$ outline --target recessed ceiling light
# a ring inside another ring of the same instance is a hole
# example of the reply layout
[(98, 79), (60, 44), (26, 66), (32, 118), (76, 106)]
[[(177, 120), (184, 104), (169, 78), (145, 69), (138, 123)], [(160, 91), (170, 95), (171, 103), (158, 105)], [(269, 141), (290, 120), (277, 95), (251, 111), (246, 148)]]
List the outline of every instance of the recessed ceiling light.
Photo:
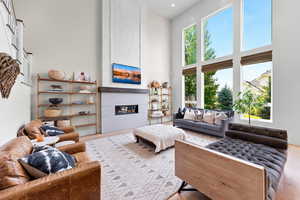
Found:
[(172, 2), (171, 7), (175, 7), (176, 6), (174, 2), (173, 4)]

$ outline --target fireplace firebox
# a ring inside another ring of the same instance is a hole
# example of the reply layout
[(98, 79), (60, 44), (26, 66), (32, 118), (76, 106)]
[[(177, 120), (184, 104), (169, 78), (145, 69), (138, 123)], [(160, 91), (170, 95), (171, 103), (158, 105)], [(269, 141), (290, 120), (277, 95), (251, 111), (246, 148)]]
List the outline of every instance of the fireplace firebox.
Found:
[(116, 105), (115, 108), (115, 115), (121, 115), (136, 114), (139, 112), (138, 109), (138, 105)]

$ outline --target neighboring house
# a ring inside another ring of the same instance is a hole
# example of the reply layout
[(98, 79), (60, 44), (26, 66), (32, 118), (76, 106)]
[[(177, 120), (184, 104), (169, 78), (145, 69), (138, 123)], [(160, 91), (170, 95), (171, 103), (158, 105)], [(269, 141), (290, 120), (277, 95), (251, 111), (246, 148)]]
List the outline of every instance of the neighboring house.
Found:
[(267, 87), (269, 83), (269, 79), (271, 76), (271, 71), (269, 70), (262, 74), (257, 78), (256, 78), (251, 81), (247, 81), (243, 82), (243, 88), (250, 90), (254, 93), (259, 95), (260, 94), (264, 91), (264, 87)]

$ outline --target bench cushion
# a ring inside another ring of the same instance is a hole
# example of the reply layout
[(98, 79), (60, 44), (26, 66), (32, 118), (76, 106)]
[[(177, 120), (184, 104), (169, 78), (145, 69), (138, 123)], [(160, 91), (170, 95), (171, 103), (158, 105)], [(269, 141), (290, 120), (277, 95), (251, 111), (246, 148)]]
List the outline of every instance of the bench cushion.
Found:
[(267, 174), (268, 188), (268, 195), (267, 199), (270, 200), (274, 198), (283, 170), (287, 157), (286, 153), (282, 151), (276, 149), (262, 144), (257, 144), (237, 139), (226, 138), (211, 144), (207, 146), (207, 148), (244, 160), (262, 166), (266, 169)]

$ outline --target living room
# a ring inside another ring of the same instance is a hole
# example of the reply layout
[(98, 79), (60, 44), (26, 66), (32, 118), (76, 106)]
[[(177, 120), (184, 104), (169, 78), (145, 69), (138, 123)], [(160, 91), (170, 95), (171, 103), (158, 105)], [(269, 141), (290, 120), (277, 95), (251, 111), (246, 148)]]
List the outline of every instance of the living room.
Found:
[(75, 0), (53, 1), (45, 0), (40, 1), (0, 0), (0, 116), (2, 133), (0, 137), (0, 199), (139, 199), (188, 199), (212, 199), (221, 200), (242, 199), (295, 200), (300, 195), (299, 172), (300, 138), (297, 125), (298, 112), (297, 105), (299, 83), (296, 52), (300, 50), (298, 45), (300, 29), (296, 25), (299, 15), (296, 9), (299, 3), (294, 0), (170, 0), (166, 1), (152, 0), (92, 0), (85, 2)]

